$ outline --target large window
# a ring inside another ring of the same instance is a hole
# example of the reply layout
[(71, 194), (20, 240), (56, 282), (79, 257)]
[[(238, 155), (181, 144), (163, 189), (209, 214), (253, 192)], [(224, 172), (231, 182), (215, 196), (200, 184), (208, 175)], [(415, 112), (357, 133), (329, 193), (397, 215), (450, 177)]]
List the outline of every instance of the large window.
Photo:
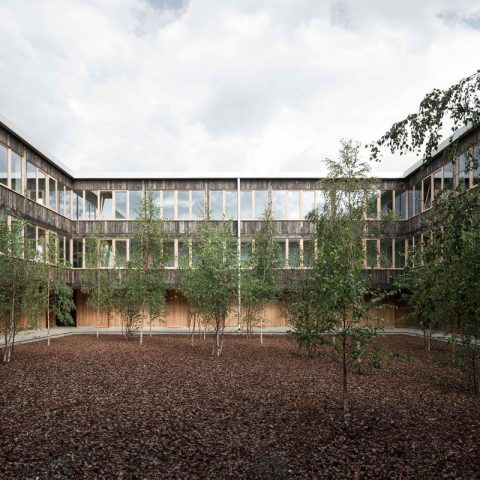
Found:
[(406, 220), (407, 216), (407, 211), (406, 198), (407, 196), (405, 191), (395, 191), (395, 211), (396, 213), (402, 220)]
[(64, 185), (60, 184), (58, 186), (58, 210), (61, 215), (65, 215), (65, 189)]
[(205, 200), (205, 192), (202, 190), (195, 190), (191, 192), (192, 194), (192, 219), (197, 219), (199, 220), (204, 218)]
[(249, 220), (253, 218), (252, 192), (253, 191), (241, 191), (240, 195), (241, 209), (241, 219)]
[(375, 239), (368, 239), (365, 241), (366, 247), (366, 263), (367, 267), (372, 268), (374, 268), (378, 266), (378, 253), (377, 240)]
[(98, 192), (95, 191), (85, 190), (85, 220), (94, 220), (97, 218), (98, 198)]
[(366, 201), (367, 205), (366, 208), (367, 212), (366, 212), (368, 220), (369, 219), (376, 219), (378, 216), (378, 194), (374, 192), (367, 192), (367, 196)]
[(12, 151), (11, 154), (11, 189), (18, 193), (22, 193), (22, 160), (21, 156), (16, 153)]
[(74, 190), (72, 193), (72, 219), (75, 220), (82, 220), (83, 218), (83, 190)]
[(226, 217), (227, 219), (236, 220), (237, 218), (237, 192), (235, 191), (226, 191), (226, 203), (225, 207), (226, 213)]
[(165, 265), (166, 267), (171, 268), (175, 267), (175, 246), (174, 241), (166, 241), (164, 245), (164, 249)]
[(42, 205), (45, 205), (46, 185), (46, 176), (44, 172), (39, 169), (37, 171), (37, 202)]
[(126, 266), (127, 262), (127, 240), (115, 240), (115, 266), (118, 268), (122, 268)]
[(432, 204), (432, 176), (429, 176), (423, 180), (423, 210), (426, 210), (430, 208)]
[(433, 182), (434, 198), (440, 193), (443, 187), (443, 171), (444, 170), (440, 169), (434, 173), (433, 178)]
[(382, 238), (380, 241), (380, 264), (382, 268), (392, 268), (393, 254), (393, 243), (391, 238), (386, 239)]
[(304, 191), (303, 194), (303, 218), (305, 218), (309, 213), (315, 209), (315, 192), (313, 191)]
[(299, 268), (300, 266), (301, 261), (300, 248), (300, 241), (298, 240), (289, 239), (288, 246), (288, 266), (291, 268)]
[(296, 220), (300, 219), (300, 191), (287, 191), (287, 211), (288, 219), (292, 220)]
[[(143, 193), (142, 191), (128, 191), (129, 199), (129, 219), (132, 220), (138, 219), (139, 214), (140, 212)], [(154, 196), (158, 192), (153, 192)]]
[(480, 177), (480, 148), (479, 146), (475, 146), (473, 150), (473, 166), (472, 164), (473, 172), (473, 185), (477, 185), (479, 183)]
[(190, 254), (189, 243), (188, 241), (178, 241), (178, 267), (181, 268), (187, 268), (189, 265)]
[(285, 211), (285, 197), (286, 191), (280, 190), (282, 191), (274, 190), (272, 193), (272, 213), (275, 219), (279, 220), (283, 220), (286, 218)]
[(115, 219), (118, 220), (122, 220), (127, 219), (127, 192), (125, 191), (116, 191), (115, 194)]
[(177, 191), (177, 204), (178, 220), (187, 220), (190, 218), (189, 205), (190, 204), (189, 197), (189, 191)]
[(8, 152), (7, 148), (0, 144), (0, 184), (2, 184), (6, 186), (8, 186), (8, 158), (7, 154)]
[(457, 164), (458, 172), (457, 181), (455, 182), (460, 189), (469, 189), (469, 183), (470, 169), (468, 165), (468, 157), (466, 152), (458, 157)]
[(215, 191), (213, 190), (209, 192), (210, 196), (210, 218), (214, 220), (223, 220), (223, 191)]
[(100, 203), (99, 207), (100, 211), (100, 215), (102, 219), (107, 220), (112, 220), (113, 214), (113, 195), (111, 191), (100, 192), (100, 197), (99, 195)]
[(163, 193), (162, 210), (162, 218), (164, 219), (173, 220), (174, 218), (174, 191), (166, 190), (161, 193)]
[(325, 191), (320, 190), (316, 190), (316, 207), (320, 213), (323, 213), (325, 209), (326, 201), (326, 195)]
[(389, 212), (393, 210), (393, 191), (391, 190), (382, 190), (380, 194), (380, 201), (381, 211), (383, 214)]
[(311, 240), (304, 240), (303, 243), (303, 266), (308, 268), (313, 266), (314, 264), (315, 253), (314, 248), (314, 242)]
[(254, 192), (255, 198), (255, 212), (254, 218), (258, 220), (262, 218), (268, 207), (268, 192), (266, 191), (256, 191)]
[(404, 268), (405, 266), (405, 239), (401, 238), (396, 238), (395, 241), (395, 268)]
[(26, 167), (27, 180), (26, 193), (27, 197), (31, 200), (36, 201), (36, 167), (32, 164), (29, 162), (27, 162)]
[(48, 182), (49, 186), (48, 203), (49, 208), (50, 208), (56, 211), (57, 209), (57, 184), (56, 180), (50, 177), (49, 178)]
[(280, 267), (284, 267), (286, 262), (286, 240), (282, 239), (278, 239), (280, 240), (275, 240), (278, 246), (278, 253), (279, 257)]
[(417, 215), (421, 213), (422, 209), (422, 182), (420, 181), (415, 185), (414, 190), (414, 215)]
[(443, 189), (446, 190), (453, 190), (454, 188), (454, 166), (452, 162), (448, 162), (443, 168)]
[(243, 262), (247, 262), (250, 258), (252, 254), (252, 241), (250, 240), (242, 240), (241, 243), (241, 258)]
[(65, 216), (68, 216), (66, 217), (71, 218), (71, 205), (72, 191), (67, 187), (66, 186), (65, 193)]

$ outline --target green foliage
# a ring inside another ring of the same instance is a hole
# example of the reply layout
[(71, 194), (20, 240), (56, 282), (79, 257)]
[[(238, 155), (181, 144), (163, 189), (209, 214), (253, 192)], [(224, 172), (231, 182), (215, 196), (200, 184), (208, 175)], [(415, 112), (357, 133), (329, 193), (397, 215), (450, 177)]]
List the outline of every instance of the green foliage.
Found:
[(207, 220), (198, 223), (194, 232), (196, 261), (194, 267), (187, 264), (181, 265), (180, 290), (189, 302), (192, 314), (199, 316), (205, 323), (213, 328), (215, 335), (212, 354), (217, 356), (221, 354), (223, 343), (223, 334), (226, 320), (236, 299), (238, 290), (238, 256), (236, 238), (232, 233), (232, 224), (226, 221), (219, 223)]
[(276, 232), (275, 225), (271, 210), (267, 209), (262, 217), (260, 227), (254, 236), (252, 252), (249, 258), (242, 264), (241, 285), (242, 316), (246, 326), (247, 333), (252, 333), (253, 329), (263, 324), (263, 319), (262, 317), (266, 303), (275, 301), (280, 292), (277, 277), (277, 269), (281, 267), (281, 262), (279, 252), (279, 246), (274, 240)]
[[(419, 154), (423, 153), (425, 160), (429, 160), (437, 149), (442, 138), (442, 133), (445, 123), (450, 124), (453, 131), (464, 125), (477, 125), (480, 121), (480, 69), (478, 71), (446, 89), (435, 89), (428, 93), (420, 103), (417, 112), (409, 115), (404, 119), (396, 123), (378, 140), (368, 145), (371, 153), (371, 158), (377, 161), (381, 159), (381, 148), (386, 147), (393, 153), (404, 154), (408, 152)], [(454, 142), (450, 145), (455, 148)]]

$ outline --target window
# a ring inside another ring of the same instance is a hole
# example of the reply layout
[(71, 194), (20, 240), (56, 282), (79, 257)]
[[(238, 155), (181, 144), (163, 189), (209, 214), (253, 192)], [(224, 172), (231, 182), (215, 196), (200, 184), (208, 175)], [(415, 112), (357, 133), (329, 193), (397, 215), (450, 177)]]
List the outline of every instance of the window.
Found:
[(45, 204), (46, 182), (46, 174), (39, 169), (37, 171), (37, 203), (43, 205)]
[(191, 263), (192, 267), (196, 267), (198, 266), (200, 262), (199, 253), (199, 245), (197, 241), (192, 241), (191, 248)]
[(442, 182), (443, 184), (443, 171), (444, 170), (440, 169), (435, 172), (433, 176), (433, 180), (434, 198), (440, 193), (443, 187)]
[(396, 238), (395, 241), (395, 268), (404, 268), (405, 266), (405, 239), (401, 238)]
[(2, 184), (6, 186), (8, 186), (8, 158), (7, 154), (8, 152), (7, 148), (0, 144), (0, 184)]
[(241, 219), (244, 219), (249, 220), (253, 218), (252, 191), (241, 191), (240, 195), (240, 199), (241, 209), (240, 207), (241, 215)]
[(415, 186), (414, 189), (414, 215), (417, 215), (421, 213), (422, 209), (422, 185), (420, 180)]
[(122, 220), (127, 219), (127, 192), (125, 191), (116, 191), (115, 194), (115, 219), (118, 220)]
[(309, 268), (309, 267), (313, 267), (314, 263), (314, 254), (315, 256), (314, 247), (314, 242), (311, 240), (304, 240), (303, 243), (303, 252), (302, 250), (303, 258), (303, 266)]
[(452, 162), (448, 162), (443, 168), (443, 189), (446, 190), (453, 190), (454, 188), (454, 166)]
[(73, 267), (76, 268), (83, 268), (83, 240), (81, 239), (73, 239), (73, 249), (72, 247), (73, 255)]
[(48, 204), (49, 208), (50, 208), (56, 211), (57, 209), (57, 184), (56, 180), (50, 177), (49, 178), (48, 182), (49, 186), (49, 191)]
[(473, 185), (475, 185), (479, 183), (480, 177), (480, 148), (479, 146), (475, 146), (473, 150), (473, 166), (472, 164), (473, 172)]
[(37, 254), (39, 259), (44, 260), (45, 260), (46, 246), (46, 232), (44, 229), (38, 228), (37, 231), (37, 237), (36, 248)]
[(72, 219), (75, 220), (82, 220), (83, 218), (83, 190), (74, 190), (72, 194)]
[(469, 175), (470, 177), (468, 162), (468, 158), (466, 152), (458, 157), (458, 175), (456, 183), (460, 189), (464, 190), (469, 188)]
[(113, 240), (100, 240), (100, 266), (103, 268), (113, 268)]
[(288, 244), (288, 266), (291, 268), (299, 268), (300, 266), (300, 242), (299, 240), (295, 240), (289, 239)]
[(378, 255), (377, 240), (373, 239), (368, 239), (364, 242), (366, 242), (366, 261), (367, 267), (372, 268), (373, 268), (377, 267), (378, 263)]
[(255, 191), (254, 194), (255, 203), (255, 207), (254, 218), (258, 220), (262, 218), (268, 207), (268, 192), (266, 191)]
[(285, 266), (286, 260), (286, 240), (282, 239), (280, 240), (275, 240), (275, 241), (278, 245), (278, 256), (281, 268)]
[(214, 220), (219, 220), (223, 219), (223, 191), (214, 191), (210, 191), (210, 218)]
[(98, 196), (98, 192), (87, 190), (85, 190), (85, 220), (94, 220), (97, 218)]
[(162, 218), (165, 219), (173, 220), (174, 218), (174, 191), (166, 190), (161, 193), (163, 193), (162, 210)]
[(237, 192), (235, 191), (226, 191), (226, 203), (225, 207), (226, 213), (226, 218), (229, 219), (236, 220), (237, 218)]
[(414, 215), (414, 193), (413, 188), (412, 190), (408, 190), (407, 195), (408, 193), (408, 218), (412, 218)]
[(174, 241), (166, 241), (164, 245), (164, 254), (165, 266), (171, 268), (175, 267), (175, 248)]
[(278, 220), (282, 220), (286, 219), (285, 210), (285, 191), (272, 191), (272, 213), (274, 218)]
[(60, 184), (58, 184), (58, 211), (61, 215), (65, 215), (65, 189), (64, 185)]
[(178, 205), (177, 209), (178, 219), (181, 220), (187, 220), (190, 218), (189, 205), (189, 191), (177, 191), (177, 205)]
[(429, 176), (423, 180), (423, 210), (426, 210), (430, 208), (432, 204), (432, 176)]
[(305, 218), (311, 212), (315, 209), (315, 192), (313, 191), (304, 191), (303, 194), (303, 218)]
[(252, 254), (252, 241), (248, 240), (246, 241), (241, 241), (241, 260), (244, 262), (248, 262)]
[(382, 268), (392, 268), (393, 254), (393, 244), (392, 239), (386, 239), (382, 238), (380, 241), (380, 264)]
[(127, 241), (125, 240), (115, 240), (115, 266), (118, 268), (122, 268), (126, 266), (127, 262)]
[(380, 194), (380, 203), (382, 215), (388, 212), (393, 210), (393, 195), (392, 197), (393, 191), (391, 190), (382, 190)]
[(178, 241), (178, 264), (179, 268), (188, 268), (189, 266), (189, 256), (190, 258), (189, 249), (189, 245), (188, 241)]
[(106, 191), (104, 192), (100, 192), (100, 215), (102, 219), (107, 220), (112, 220), (113, 214), (113, 195), (111, 191)]
[(27, 162), (26, 167), (27, 180), (27, 184), (26, 188), (27, 188), (26, 194), (28, 199), (35, 201), (36, 201), (36, 167), (32, 164), (29, 162)]
[(67, 264), (71, 265), (71, 246), (70, 239), (66, 238), (65, 245), (65, 260)]
[(12, 151), (11, 154), (11, 189), (18, 193), (22, 193), (22, 160), (21, 156), (16, 153)]
[(323, 213), (325, 209), (326, 201), (325, 196), (325, 192), (321, 190), (317, 190), (316, 193), (316, 207), (320, 213)]
[(29, 224), (26, 224), (24, 233), (25, 235), (25, 241), (27, 248), (31, 250), (36, 249), (36, 229), (33, 225)]
[(403, 220), (406, 220), (407, 216), (406, 199), (406, 192), (404, 191), (395, 191), (395, 211), (398, 216)]
[[(143, 193), (141, 190), (139, 191), (128, 191), (129, 199), (129, 219), (132, 220), (138, 219), (140, 212)], [(154, 193), (154, 197), (157, 192), (152, 192)], [(159, 204), (156, 205), (159, 206)]]
[(68, 188), (66, 186), (65, 193), (65, 216), (68, 216), (66, 217), (71, 218), (71, 203), (72, 191)]
[(300, 191), (287, 191), (287, 207), (288, 219), (293, 220), (297, 220), (301, 218), (300, 213)]
[(205, 200), (205, 193), (202, 189), (201, 191), (192, 191), (192, 219), (197, 219), (199, 220), (204, 218)]
[(378, 193), (368, 192), (367, 195), (367, 218), (370, 219), (376, 219), (378, 216)]

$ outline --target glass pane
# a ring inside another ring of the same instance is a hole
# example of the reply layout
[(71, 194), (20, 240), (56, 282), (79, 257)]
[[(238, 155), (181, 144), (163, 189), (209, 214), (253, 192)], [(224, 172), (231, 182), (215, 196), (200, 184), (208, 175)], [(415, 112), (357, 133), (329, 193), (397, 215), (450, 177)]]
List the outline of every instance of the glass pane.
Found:
[(304, 191), (303, 194), (303, 218), (305, 218), (315, 207), (314, 195), (314, 191)]
[(431, 191), (432, 183), (432, 177), (430, 176), (423, 180), (423, 209), (426, 210), (431, 207), (432, 197), (432, 189)]
[(375, 240), (366, 240), (366, 256), (367, 266), (373, 268), (377, 267), (378, 260), (377, 241)]
[(300, 219), (300, 192), (296, 191), (287, 191), (287, 205), (288, 219), (292, 220), (296, 220)]
[(325, 197), (325, 192), (321, 190), (317, 190), (316, 193), (316, 206), (319, 212), (320, 213), (324, 213), (325, 209), (326, 202)]
[(413, 190), (408, 190), (408, 218), (412, 218), (414, 215), (414, 194)]
[(127, 192), (123, 191), (118, 191), (116, 192), (115, 193), (115, 219), (120, 220), (127, 219)]
[[(140, 212), (142, 199), (143, 197), (143, 193), (140, 189), (140, 191), (128, 191), (129, 199), (129, 219), (132, 220), (138, 219)], [(158, 198), (158, 192), (154, 192), (154, 201), (156, 193)], [(156, 204), (159, 206), (159, 203)]]
[(454, 183), (453, 179), (454, 175), (454, 166), (452, 162), (450, 162), (445, 165), (443, 169), (444, 183), (444, 190), (453, 190), (454, 188)]
[(61, 262), (65, 262), (65, 236), (64, 238), (63, 236), (59, 238), (59, 246), (58, 251), (59, 261)]
[(61, 215), (65, 215), (65, 189), (64, 185), (60, 184), (58, 186), (58, 210)]
[(392, 198), (392, 190), (382, 190), (380, 194), (380, 201), (381, 213), (385, 213), (393, 209)]
[(395, 211), (397, 215), (399, 215), (402, 220), (404, 220), (407, 218), (406, 203), (406, 192), (404, 191), (395, 191)]
[(419, 182), (415, 185), (414, 194), (414, 215), (418, 215), (422, 210), (421, 211), (422, 201), (422, 193), (421, 189), (422, 187), (421, 182)]
[(83, 218), (83, 190), (74, 190), (72, 194), (72, 219), (75, 220), (82, 220)]
[(219, 220), (223, 219), (223, 191), (210, 191), (210, 218), (214, 220)]
[[(14, 152), (11, 152), (11, 188), (18, 193), (22, 193), (22, 160), (21, 156)], [(1, 152), (0, 155), (1, 158)]]
[(36, 248), (36, 228), (30, 224), (26, 224), (24, 232), (25, 234), (25, 241), (27, 248), (32, 250)]
[(192, 219), (204, 219), (205, 197), (205, 191), (192, 191)]
[(272, 191), (272, 213), (274, 218), (278, 220), (282, 220), (286, 219), (285, 210), (285, 191)]
[(378, 216), (378, 211), (377, 213), (378, 205), (378, 197), (377, 193), (373, 192), (369, 192), (365, 195), (367, 195), (367, 218), (372, 219), (376, 219)]
[(36, 248), (38, 256), (38, 258), (43, 260), (45, 258), (46, 244), (46, 231), (40, 228), (38, 228), (38, 235), (37, 239)]
[(380, 263), (382, 268), (392, 268), (392, 258), (393, 252), (392, 239), (380, 239), (380, 252), (381, 256), (380, 259)]
[(268, 192), (266, 191), (256, 191), (254, 192), (255, 198), (255, 219), (261, 219), (263, 216), (268, 207)]
[[(192, 243), (192, 267), (197, 267), (199, 264), (200, 259), (199, 256), (199, 246), (198, 242), (194, 241)], [(188, 253), (187, 256), (188, 258)]]
[(7, 153), (7, 148), (0, 144), (0, 184), (2, 184), (6, 186), (8, 186), (8, 174)]
[(162, 218), (171, 220), (174, 219), (174, 192), (172, 191), (163, 191), (162, 215)]
[(288, 264), (290, 268), (296, 268), (300, 267), (300, 241), (298, 240), (289, 240), (288, 251)]
[(167, 267), (171, 267), (172, 269), (175, 265), (174, 245), (174, 241), (169, 241), (164, 244), (165, 265)]
[(405, 264), (405, 240), (402, 238), (398, 238), (396, 239), (395, 240), (395, 268), (404, 268)]
[(242, 241), (241, 244), (241, 260), (244, 262), (248, 262), (252, 254), (252, 242), (250, 241)]
[(480, 148), (479, 146), (475, 146), (473, 152), (473, 166), (472, 164), (473, 172), (473, 184), (476, 185), (480, 179)]
[(115, 243), (115, 266), (120, 268), (126, 266), (127, 260), (127, 241), (125, 240), (116, 240)]
[(252, 203), (252, 192), (250, 191), (241, 191), (240, 195), (241, 209), (241, 219), (249, 220), (253, 218)]
[(284, 240), (275, 240), (279, 247), (278, 250), (279, 259), (281, 263), (280, 264), (281, 268), (285, 265), (286, 261), (286, 241)]
[(311, 240), (304, 240), (303, 243), (303, 266), (306, 267), (312, 267), (314, 264), (314, 242)]
[(45, 203), (46, 178), (45, 173), (38, 169), (37, 174), (37, 202), (42, 205), (46, 204)]
[(28, 198), (34, 201), (36, 200), (36, 167), (32, 164), (29, 162), (27, 162), (26, 167), (27, 181), (26, 192), (27, 198)]
[(188, 268), (189, 266), (189, 243), (186, 241), (179, 241), (178, 244), (178, 266), (181, 268)]
[(236, 220), (237, 218), (237, 192), (235, 191), (227, 191), (226, 194), (226, 207), (225, 205), (226, 213), (226, 218), (232, 220)]
[(100, 263), (101, 267), (106, 268), (112, 268), (113, 266), (113, 249), (112, 240), (102, 240), (100, 243), (101, 261)]
[(85, 219), (90, 220), (94, 220), (97, 218), (98, 198), (98, 192), (87, 190), (85, 190)]
[(70, 189), (66, 188), (65, 195), (65, 216), (68, 216), (66, 217), (71, 218), (71, 200), (72, 192)]
[(458, 158), (459, 166), (459, 170), (458, 185), (460, 189), (465, 189), (469, 188), (469, 174), (470, 176), (468, 165), (468, 159), (467, 154), (463, 153), (465, 154), (460, 155), (459, 160)]
[(65, 247), (65, 259), (67, 264), (70, 264), (71, 262), (71, 244), (70, 239), (66, 238)]
[(55, 179), (49, 177), (49, 182), (48, 180), (49, 186), (49, 198), (48, 205), (51, 209), (56, 210), (57, 210), (57, 204), (56, 206), (57, 197), (56, 190), (57, 188)]
[(111, 220), (112, 218), (113, 197), (112, 192), (100, 192), (100, 214), (101, 218), (107, 220)]
[(435, 173), (433, 177), (434, 187), (434, 198), (436, 197), (438, 193), (442, 190), (442, 178), (443, 176), (442, 169), (441, 169), (436, 172)]
[(187, 191), (178, 191), (177, 193), (178, 207), (178, 219), (181, 220), (187, 220), (190, 218), (189, 209), (189, 192)]

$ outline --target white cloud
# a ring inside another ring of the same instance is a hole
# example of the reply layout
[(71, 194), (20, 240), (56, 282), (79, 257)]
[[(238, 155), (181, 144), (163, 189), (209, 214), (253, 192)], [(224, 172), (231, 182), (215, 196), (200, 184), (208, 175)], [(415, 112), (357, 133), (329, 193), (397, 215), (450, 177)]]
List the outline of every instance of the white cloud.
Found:
[[(0, 2), (0, 110), (34, 140), (76, 171), (238, 171), (274, 174), (278, 171), (321, 172), (323, 157), (336, 155), (340, 138), (351, 138), (364, 142), (375, 139), (393, 123), (414, 109), (426, 91), (448, 85), (478, 69), (477, 59), (480, 36), (480, 9), (474, 0), (394, 0), (387, 2), (380, 0), (241, 0), (49, 0), (37, 1)], [(414, 159), (390, 158), (375, 167), (375, 171), (404, 171)]]

